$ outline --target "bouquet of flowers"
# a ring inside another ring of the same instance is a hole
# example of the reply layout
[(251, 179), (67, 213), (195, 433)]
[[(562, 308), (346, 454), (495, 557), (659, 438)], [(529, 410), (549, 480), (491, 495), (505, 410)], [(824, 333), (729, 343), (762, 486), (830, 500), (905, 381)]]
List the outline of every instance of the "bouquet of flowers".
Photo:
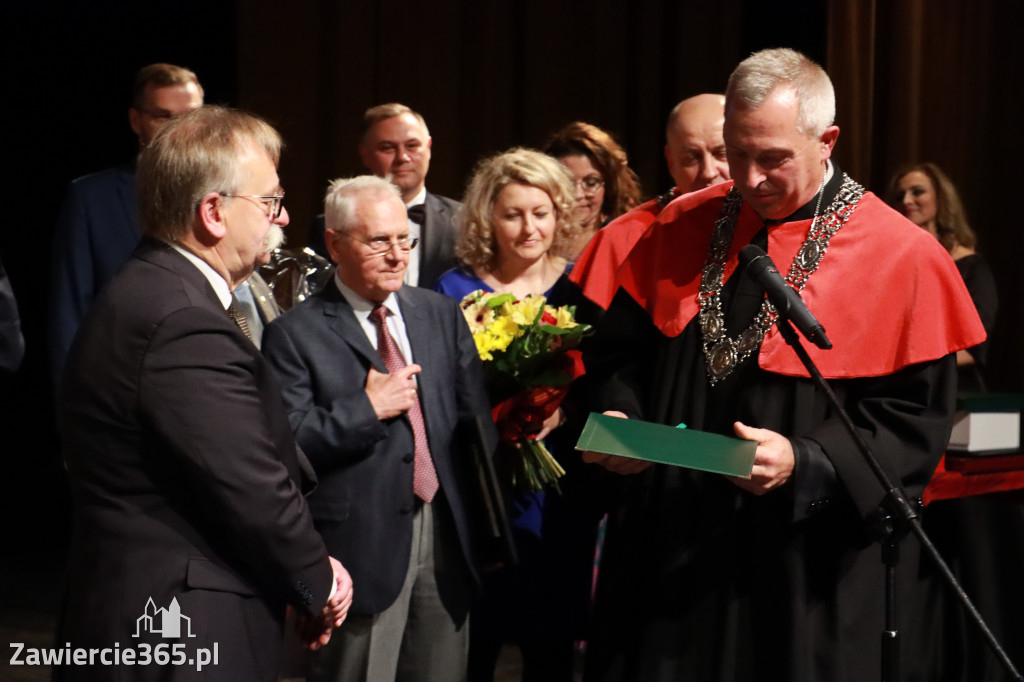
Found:
[(568, 391), (569, 383), (584, 373), (579, 351), (575, 349), (582, 337), (591, 331), (591, 326), (575, 322), (575, 306), (548, 306), (544, 295), (533, 295), (517, 300), (514, 295), (494, 293), (477, 290), (463, 297), (461, 306), (485, 368), (485, 381), (493, 405), (492, 414), (502, 440), (515, 443), (520, 456), (516, 458), (513, 475), (514, 485), (521, 490), (538, 491), (549, 485), (558, 488), (558, 479), (565, 472), (536, 435), (542, 429), (544, 421), (556, 411)]

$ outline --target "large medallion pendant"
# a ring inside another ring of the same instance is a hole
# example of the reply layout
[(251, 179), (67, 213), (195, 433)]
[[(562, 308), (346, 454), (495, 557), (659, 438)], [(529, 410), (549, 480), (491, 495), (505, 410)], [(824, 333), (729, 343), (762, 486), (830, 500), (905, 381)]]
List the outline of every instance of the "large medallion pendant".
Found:
[[(742, 205), (742, 197), (734, 186), (726, 196), (715, 224), (698, 291), (700, 310), (699, 318), (709, 383), (713, 386), (733, 372), (738, 365), (757, 352), (766, 334), (777, 318), (776, 312), (766, 299), (750, 326), (733, 339), (726, 337), (724, 317), (720, 295), (724, 280), (725, 262), (733, 237), (737, 218)], [(826, 213), (819, 218), (820, 199), (803, 244), (795, 256), (786, 279), (788, 285), (799, 293), (803, 290), (810, 275), (817, 270), (828, 248), (830, 240), (846, 222), (852, 214), (864, 192), (864, 188), (844, 174), (841, 188)]]
[(718, 342), (711, 346), (707, 355), (707, 367), (710, 380), (713, 384), (731, 373), (736, 366), (738, 361), (736, 349), (731, 339), (723, 338)]

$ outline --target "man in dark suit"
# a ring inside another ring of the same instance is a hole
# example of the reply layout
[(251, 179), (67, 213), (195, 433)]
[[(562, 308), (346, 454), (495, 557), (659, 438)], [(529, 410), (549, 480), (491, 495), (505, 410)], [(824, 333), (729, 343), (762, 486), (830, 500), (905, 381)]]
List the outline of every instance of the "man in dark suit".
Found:
[[(276, 171), (281, 139), (268, 124), (246, 113), (206, 106), (170, 120), (141, 153), (138, 172), (140, 218), (146, 237), (88, 312), (70, 352), (59, 402), (59, 420), (73, 496), (75, 523), (69, 559), (68, 583), (57, 648), (120, 650), (120, 666), (112, 655), (57, 670), (59, 679), (184, 679), (271, 680), (277, 677), (286, 606), (305, 619), (307, 640), (313, 648), (326, 642), (332, 626), (340, 624), (351, 599), (351, 581), (339, 562), (329, 557), (302, 496), (315, 482), (309, 463), (296, 447), (273, 374), (251, 341), (231, 292), (265, 261), (288, 220)], [(152, 654), (160, 644), (171, 650), (172, 663), (143, 665), (144, 650)], [(207, 651), (205, 678), (190, 661), (201, 661)], [(125, 649), (133, 649), (135, 665), (125, 665)]]
[[(49, 334), (52, 378), (58, 384), (68, 350), (81, 321), (97, 295), (129, 257), (141, 238), (136, 201), (135, 159), (127, 163), (73, 180), (67, 191), (53, 240)], [(174, 116), (202, 106), (204, 92), (195, 73), (184, 67), (163, 63), (144, 66), (135, 76), (132, 105), (128, 111), (131, 128), (138, 138), (140, 150), (144, 149), (162, 125)], [(280, 312), (262, 279), (255, 273), (237, 289), (236, 294), (258, 347), (263, 326)]]
[[(142, 235), (138, 223), (135, 190), (135, 159), (130, 162), (73, 180), (64, 199), (53, 241), (49, 335), (53, 379), (57, 382), (74, 335), (84, 315), (101, 289), (129, 257)], [(140, 151), (148, 144), (159, 128), (173, 116), (202, 106), (204, 93), (195, 73), (183, 67), (162, 63), (144, 66), (135, 77), (132, 106), (128, 110), (129, 122), (139, 141)]]
[(453, 438), (459, 416), (483, 416), (492, 444), (495, 439), (476, 346), (456, 301), (438, 294), (402, 284), (410, 253), (415, 247), (398, 189), (381, 178), (364, 176), (332, 183), (326, 199), (327, 247), (338, 268), (333, 283), (267, 326), (263, 349), (282, 384), (290, 423), (321, 480), (310, 502), (315, 521), (331, 552), (345, 563), (359, 587), (350, 619), (320, 656), (317, 680), (458, 680), (465, 679), (469, 597), (476, 580), (471, 561), (464, 499), (455, 478), (469, 453), (453, 450)]
[[(399, 189), (407, 209), (410, 235), (419, 240), (419, 246), (410, 256), (405, 278), (407, 284), (432, 289), (440, 275), (455, 265), (455, 244), (458, 234), (458, 213), (461, 208), (461, 202), (426, 191), (425, 183), (431, 157), (432, 140), (423, 116), (403, 104), (388, 103), (369, 108), (364, 115), (364, 130), (358, 149), (363, 164), (373, 175), (388, 179)], [(323, 243), (325, 226), (323, 216), (318, 216), (314, 225), (314, 248), (327, 249)]]

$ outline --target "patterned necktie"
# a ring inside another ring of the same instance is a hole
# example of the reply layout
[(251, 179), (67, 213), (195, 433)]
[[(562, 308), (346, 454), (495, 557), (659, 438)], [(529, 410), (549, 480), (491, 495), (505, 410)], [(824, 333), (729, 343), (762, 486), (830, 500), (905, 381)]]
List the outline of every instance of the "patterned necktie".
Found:
[[(414, 434), (415, 449), (414, 472), (414, 493), (427, 504), (432, 501), (439, 487), (437, 476), (430, 454), (425, 425), (418, 396), (415, 394), (411, 408), (406, 412)], [(394, 373), (407, 365), (395, 340), (388, 330), (386, 322), (387, 311), (383, 305), (378, 305), (371, 311), (370, 318), (377, 328), (378, 334), (378, 351), (388, 372)]]
[(227, 310), (228, 314), (234, 322), (241, 330), (250, 341), (254, 341), (249, 328), (248, 323), (241, 311), (239, 301), (232, 292), (231, 297), (231, 302)]

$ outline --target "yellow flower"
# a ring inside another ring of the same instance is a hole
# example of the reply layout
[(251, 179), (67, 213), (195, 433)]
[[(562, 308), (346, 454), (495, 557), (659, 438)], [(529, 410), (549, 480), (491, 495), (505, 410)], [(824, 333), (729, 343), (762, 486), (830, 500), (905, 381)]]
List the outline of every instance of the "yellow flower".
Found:
[(502, 351), (506, 349), (513, 340), (522, 333), (520, 327), (512, 318), (506, 317), (497, 317), (488, 329), (489, 335), (493, 337), (494, 350)]
[(563, 306), (558, 308), (555, 314), (557, 321), (557, 327), (564, 329), (571, 329), (577, 326), (577, 323), (574, 321), (572, 312), (568, 308), (567, 306)]
[(540, 295), (535, 295), (531, 294), (520, 300), (515, 303), (512, 310), (512, 315), (517, 324), (524, 325), (529, 325), (533, 323), (545, 303), (545, 297)]
[(493, 359), (493, 354), (486, 348), (487, 340), (487, 334), (480, 334), (478, 335), (474, 335), (474, 340), (480, 357), (482, 361), (489, 361)]
[(510, 317), (495, 316), (493, 314), (489, 325), (481, 327), (473, 332), (473, 336), (479, 355), (483, 361), (493, 360), (493, 353), (505, 351), (515, 338), (524, 332)]

